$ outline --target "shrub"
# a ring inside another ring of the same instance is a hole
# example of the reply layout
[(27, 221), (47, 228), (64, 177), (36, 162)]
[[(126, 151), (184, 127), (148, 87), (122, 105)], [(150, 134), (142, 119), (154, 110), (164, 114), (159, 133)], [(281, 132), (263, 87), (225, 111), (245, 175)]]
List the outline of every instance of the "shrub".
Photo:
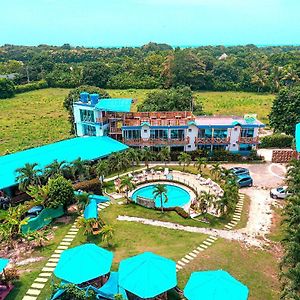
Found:
[(49, 86), (45, 80), (41, 80), (41, 81), (34, 82), (26, 84), (21, 85), (17, 85), (15, 88), (15, 92), (18, 93), (22, 93), (30, 91), (35, 90), (46, 88)]
[(73, 186), (75, 190), (81, 190), (87, 192), (89, 192), (97, 194), (102, 194), (102, 186), (100, 181), (96, 178), (93, 179), (84, 181), (76, 183)]
[(65, 208), (73, 202), (74, 198), (74, 190), (70, 181), (61, 176), (56, 177), (58, 178), (49, 179), (48, 184), (49, 190), (47, 199), (44, 202), (45, 207), (53, 208), (57, 208), (62, 205)]
[(15, 88), (14, 84), (11, 80), (4, 78), (0, 78), (0, 99), (9, 98), (10, 98), (14, 97), (15, 93)]
[(289, 148), (292, 146), (293, 140), (293, 136), (282, 134), (274, 134), (272, 135), (263, 137), (261, 140), (260, 148)]

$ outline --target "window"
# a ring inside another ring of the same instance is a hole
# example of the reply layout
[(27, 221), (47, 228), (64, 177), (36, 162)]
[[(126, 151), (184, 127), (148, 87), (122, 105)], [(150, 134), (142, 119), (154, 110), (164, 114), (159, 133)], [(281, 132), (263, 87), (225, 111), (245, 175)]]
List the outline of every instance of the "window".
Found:
[(213, 145), (213, 150), (226, 150), (226, 145)]
[(167, 129), (157, 130), (152, 129), (151, 131), (150, 129), (150, 138), (153, 139), (168, 139), (168, 131)]
[(241, 137), (253, 137), (254, 135), (254, 129), (250, 128), (243, 128), (241, 132)]
[(215, 138), (227, 138), (227, 129), (225, 128), (223, 129), (214, 129), (213, 136)]
[(187, 130), (190, 132), (192, 132), (192, 129), (190, 128)]
[(147, 129), (144, 129), (144, 133), (147, 133)]
[(95, 126), (87, 125), (83, 125), (83, 134), (89, 136), (96, 136), (96, 128)]
[(204, 138), (205, 136), (205, 129), (199, 129), (198, 134), (198, 138)]
[(127, 139), (139, 139), (141, 138), (141, 134), (140, 130), (124, 130), (123, 134), (126, 140)]
[(90, 110), (84, 110), (80, 109), (80, 116), (81, 122), (89, 122), (94, 123), (95, 121), (94, 115), (94, 111)]
[(176, 139), (183, 140), (184, 138), (184, 130), (180, 129), (172, 129), (171, 132), (171, 139)]
[(252, 145), (250, 144), (240, 144), (240, 146), (239, 150), (242, 151), (251, 151), (252, 149)]

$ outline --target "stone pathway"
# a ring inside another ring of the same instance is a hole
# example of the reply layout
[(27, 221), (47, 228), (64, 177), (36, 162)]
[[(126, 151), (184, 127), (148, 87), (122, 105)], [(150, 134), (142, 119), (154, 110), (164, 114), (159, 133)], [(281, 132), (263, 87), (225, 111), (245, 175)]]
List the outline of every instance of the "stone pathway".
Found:
[[(42, 268), (41, 272), (27, 291), (25, 296), (21, 300), (37, 300), (42, 290), (45, 286), (47, 282), (52, 275), (55, 268), (59, 260), (60, 256), (62, 252), (70, 247), (79, 230), (76, 226), (80, 216), (75, 219), (75, 221), (56, 249), (47, 262), (46, 265)], [(98, 204), (98, 211), (102, 210), (110, 205), (110, 202), (106, 202)]]

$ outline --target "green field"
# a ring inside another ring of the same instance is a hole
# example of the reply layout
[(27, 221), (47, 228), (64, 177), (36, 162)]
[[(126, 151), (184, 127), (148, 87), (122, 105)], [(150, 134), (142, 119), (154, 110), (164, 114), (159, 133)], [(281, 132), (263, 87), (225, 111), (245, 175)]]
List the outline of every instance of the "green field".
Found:
[[(51, 88), (47, 89), (34, 91), (16, 95), (16, 97), (11, 99), (0, 100), (0, 126), (1, 130), (0, 141), (0, 155), (6, 154), (60, 140), (70, 137), (69, 130), (70, 126), (67, 119), (68, 115), (63, 106), (63, 100), (68, 93), (68, 89)], [(268, 116), (274, 97), (273, 95), (259, 95), (254, 93), (236, 92), (195, 92), (195, 101), (202, 101), (204, 111), (209, 114), (240, 115), (247, 113), (257, 113), (260, 120), (266, 123), (268, 122)], [(134, 105), (133, 110), (136, 110), (136, 104), (144, 100), (147, 94), (150, 90), (140, 90), (131, 89), (127, 90), (107, 90), (112, 97), (129, 97), (137, 100)]]

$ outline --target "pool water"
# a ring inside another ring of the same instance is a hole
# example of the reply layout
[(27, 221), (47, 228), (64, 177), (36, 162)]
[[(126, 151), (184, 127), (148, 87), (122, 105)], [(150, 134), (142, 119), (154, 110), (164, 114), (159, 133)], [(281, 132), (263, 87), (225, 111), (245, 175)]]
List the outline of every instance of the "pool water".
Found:
[[(168, 201), (165, 203), (163, 203), (163, 207), (173, 207), (177, 206), (182, 207), (190, 201), (190, 196), (188, 192), (184, 189), (178, 186), (166, 184), (167, 193)], [(132, 198), (135, 202), (138, 196), (154, 200), (153, 192), (155, 189), (155, 185), (150, 185), (148, 186), (142, 187), (136, 190), (132, 195)], [(158, 196), (155, 200), (155, 204), (156, 208), (161, 206), (160, 200), (160, 196)]]

